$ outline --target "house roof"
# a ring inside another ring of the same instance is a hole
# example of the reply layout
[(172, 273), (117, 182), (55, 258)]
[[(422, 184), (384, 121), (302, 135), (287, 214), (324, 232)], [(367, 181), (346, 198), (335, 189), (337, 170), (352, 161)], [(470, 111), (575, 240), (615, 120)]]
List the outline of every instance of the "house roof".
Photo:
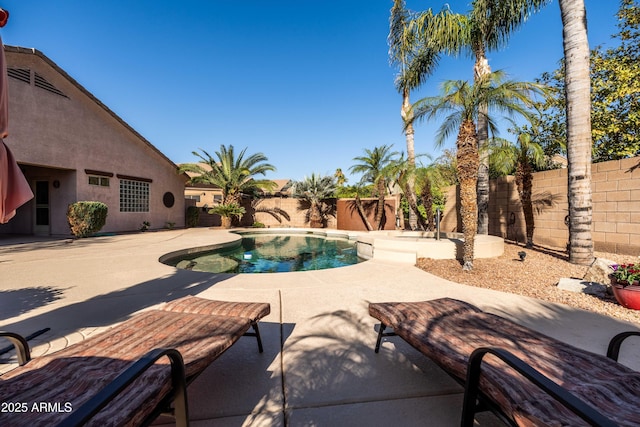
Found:
[[(39, 58), (62, 76), (100, 107), (140, 140), (176, 169), (178, 169), (178, 166), (144, 137), (108, 107), (60, 67), (53, 61), (37, 49), (6, 45), (4, 45), (5, 52), (9, 52), (28, 55), (33, 55)], [(183, 174), (184, 179), (188, 179), (187, 175)]]

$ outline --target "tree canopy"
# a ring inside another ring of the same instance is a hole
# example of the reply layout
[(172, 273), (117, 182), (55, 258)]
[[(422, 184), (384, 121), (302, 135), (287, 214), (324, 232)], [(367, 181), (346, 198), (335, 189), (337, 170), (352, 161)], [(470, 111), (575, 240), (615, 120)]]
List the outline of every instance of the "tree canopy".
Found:
[[(591, 117), (593, 148), (593, 158), (595, 162), (632, 157), (640, 154), (640, 6), (636, 0), (621, 0), (621, 5), (617, 15), (619, 32), (612, 37), (620, 42), (617, 46), (606, 49), (597, 46), (591, 53)], [(564, 83), (564, 65), (562, 61), (559, 68), (552, 72), (544, 73), (538, 81), (548, 85), (554, 93), (541, 107), (541, 118), (534, 133), (548, 156), (565, 151), (562, 143), (566, 140)]]

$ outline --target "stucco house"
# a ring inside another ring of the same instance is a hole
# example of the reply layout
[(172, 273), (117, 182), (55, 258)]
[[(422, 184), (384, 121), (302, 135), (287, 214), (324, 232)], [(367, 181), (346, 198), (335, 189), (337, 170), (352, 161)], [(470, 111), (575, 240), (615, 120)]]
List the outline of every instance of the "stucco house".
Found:
[(66, 217), (68, 205), (77, 201), (100, 201), (108, 205), (108, 217), (103, 232), (120, 232), (140, 229), (143, 222), (149, 222), (151, 230), (169, 226), (182, 227), (185, 223), (184, 187), (188, 177), (179, 173), (176, 165), (141, 135), (46, 56), (37, 50), (5, 45), (9, 91), (9, 135), (5, 140), (34, 191), (35, 198), (17, 210), (16, 216), (6, 224), (0, 226), (0, 234), (11, 233), (43, 235), (70, 235)]

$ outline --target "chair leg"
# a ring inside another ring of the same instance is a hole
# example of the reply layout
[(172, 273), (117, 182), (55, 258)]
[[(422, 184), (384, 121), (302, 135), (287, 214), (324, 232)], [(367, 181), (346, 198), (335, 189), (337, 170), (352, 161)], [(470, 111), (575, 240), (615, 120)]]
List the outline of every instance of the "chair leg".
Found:
[(380, 348), (382, 338), (384, 335), (384, 331), (386, 327), (386, 325), (382, 323), (380, 323), (380, 325), (377, 339), (375, 349), (375, 353), (378, 353)]
[(243, 335), (248, 336), (252, 336), (256, 337), (258, 346), (259, 353), (263, 353), (263, 347), (258, 325), (257, 321), (251, 323), (254, 332), (247, 332)]

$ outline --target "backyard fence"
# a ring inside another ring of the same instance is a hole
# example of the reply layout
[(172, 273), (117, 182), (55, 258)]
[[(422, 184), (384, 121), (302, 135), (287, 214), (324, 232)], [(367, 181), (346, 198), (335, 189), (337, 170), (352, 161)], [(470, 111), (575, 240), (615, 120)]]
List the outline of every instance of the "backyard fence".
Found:
[[(592, 164), (592, 199), (593, 203), (592, 234), (595, 250), (623, 254), (640, 255), (640, 157)], [(566, 168), (534, 173), (532, 198), (534, 205), (535, 224), (534, 243), (562, 248), (566, 247), (569, 237), (568, 228), (565, 222), (568, 214), (567, 187), (568, 178)], [(525, 242), (525, 223), (514, 177), (508, 176), (492, 180), (490, 184), (489, 227), (489, 234), (499, 236), (520, 242)], [(459, 201), (456, 186), (447, 188), (447, 201), (441, 226), (443, 231), (461, 231), (461, 223), (456, 212)]]

